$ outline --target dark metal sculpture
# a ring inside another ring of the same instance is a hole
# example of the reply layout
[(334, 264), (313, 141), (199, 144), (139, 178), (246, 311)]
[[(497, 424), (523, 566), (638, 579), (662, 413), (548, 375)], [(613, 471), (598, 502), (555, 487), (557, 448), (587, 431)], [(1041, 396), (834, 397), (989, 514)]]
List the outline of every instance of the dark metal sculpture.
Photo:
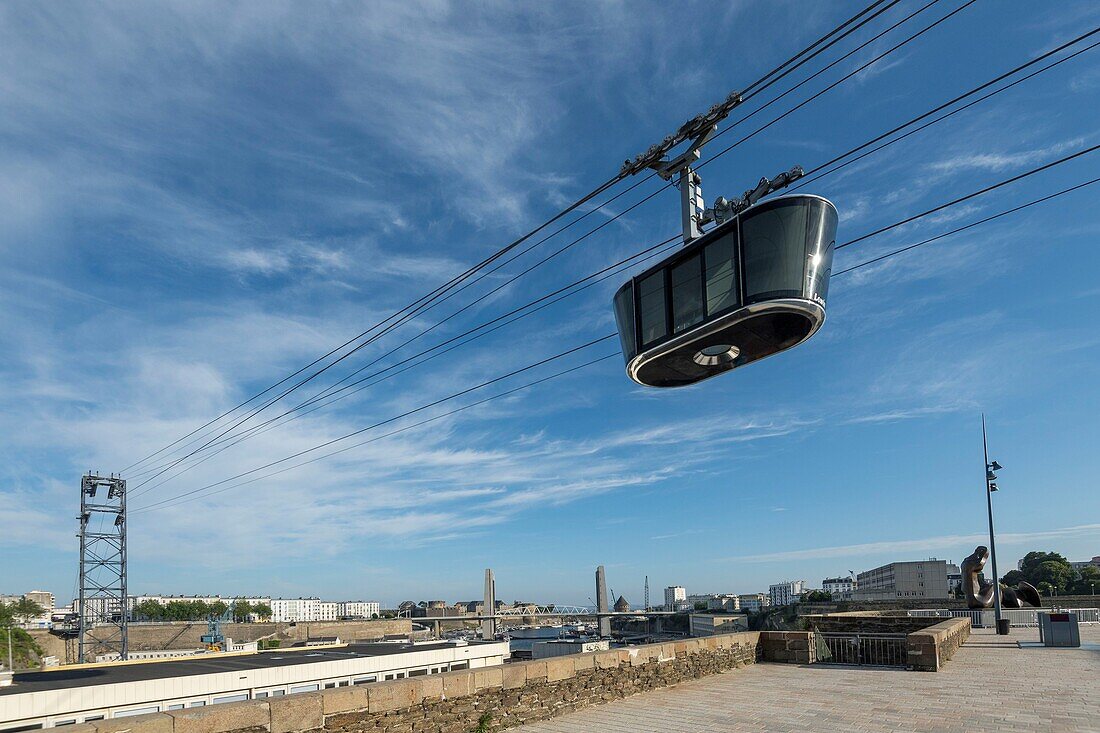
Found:
[(1036, 588), (1025, 581), (1020, 581), (1014, 589), (989, 582), (982, 582), (979, 577), (989, 557), (989, 550), (984, 546), (978, 546), (972, 554), (962, 561), (961, 568), (962, 584), (969, 609), (982, 609), (994, 607), (994, 590), (999, 586), (1002, 607), (1015, 608), (1024, 608), (1025, 604), (1041, 608), (1041, 598)]

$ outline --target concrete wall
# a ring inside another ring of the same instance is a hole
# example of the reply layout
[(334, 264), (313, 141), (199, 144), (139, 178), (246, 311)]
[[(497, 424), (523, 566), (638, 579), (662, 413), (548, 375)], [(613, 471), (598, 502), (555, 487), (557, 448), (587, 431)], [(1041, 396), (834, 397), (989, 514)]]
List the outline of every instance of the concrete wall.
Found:
[(366, 731), (394, 731), (424, 733), (470, 733), (487, 714), (488, 730), (501, 730), (567, 713), (581, 708), (744, 666), (756, 662), (761, 632), (747, 632), (491, 667), (296, 695), (67, 726), (66, 733), (300, 733), (322, 729), (336, 733), (360, 733)]

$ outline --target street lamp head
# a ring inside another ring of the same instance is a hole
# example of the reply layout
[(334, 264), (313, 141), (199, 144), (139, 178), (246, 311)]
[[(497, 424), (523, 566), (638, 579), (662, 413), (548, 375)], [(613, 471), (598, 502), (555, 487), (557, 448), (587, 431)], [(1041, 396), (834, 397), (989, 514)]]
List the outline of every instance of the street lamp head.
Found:
[(990, 481), (989, 486), (989, 490), (992, 492), (998, 491), (998, 487), (996, 483)]
[(987, 481), (995, 481), (997, 478), (996, 474), (991, 470), (987, 470)]
[(993, 471), (1001, 470), (1002, 466), (995, 460), (989, 464), (989, 469)]

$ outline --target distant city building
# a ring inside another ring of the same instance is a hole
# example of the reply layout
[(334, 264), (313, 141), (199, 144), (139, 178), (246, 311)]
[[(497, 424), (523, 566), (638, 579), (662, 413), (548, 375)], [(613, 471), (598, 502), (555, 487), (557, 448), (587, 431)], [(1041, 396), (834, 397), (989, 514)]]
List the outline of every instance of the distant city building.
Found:
[(664, 589), (664, 607), (666, 611), (678, 611), (683, 610), (688, 606), (686, 589), (681, 586), (671, 586)]
[(369, 619), (380, 614), (380, 602), (355, 601), (340, 602), (338, 614), (341, 618), (362, 618)]
[(44, 609), (46, 615), (48, 616), (56, 606), (54, 594), (51, 592), (34, 590), (23, 595), (24, 599), (35, 602)]
[(854, 591), (857, 585), (855, 579), (850, 577), (845, 577), (827, 578), (822, 581), (822, 590), (827, 593), (830, 593), (834, 599), (838, 600), (850, 594)]
[(707, 601), (707, 610), (732, 611), (739, 611), (740, 607), (739, 596), (730, 594), (717, 594)]
[(271, 599), (272, 621), (277, 622), (303, 622), (319, 620), (319, 606), (321, 602), (317, 597), (311, 598), (287, 599)]
[(789, 605), (798, 601), (803, 592), (807, 590), (806, 582), (803, 580), (798, 580), (769, 585), (769, 593), (770, 605), (777, 606)]
[(762, 593), (751, 593), (749, 594), (741, 594), (737, 596), (740, 610), (749, 613), (755, 613), (760, 611), (761, 609), (770, 605), (770, 595)]
[(729, 633), (748, 629), (747, 614), (711, 614), (690, 614), (689, 619), (689, 633), (691, 637), (708, 636), (720, 633)]
[(1070, 564), (1075, 570), (1079, 571), (1087, 567), (1093, 567), (1100, 568), (1100, 556), (1095, 556), (1090, 560), (1086, 561), (1072, 562)]
[(613, 609), (615, 612), (622, 613), (628, 612), (631, 610), (630, 606), (628, 602), (621, 594), (614, 604)]
[(853, 597), (858, 600), (892, 600), (914, 598), (942, 599), (948, 597), (948, 570), (946, 561), (933, 559), (922, 561), (900, 562), (891, 563), (868, 571), (859, 573), (857, 577), (857, 588), (853, 593)]
[(956, 564), (948, 562), (946, 566), (947, 588), (947, 597), (953, 596), (956, 588), (961, 586), (962, 578), (961, 568)]

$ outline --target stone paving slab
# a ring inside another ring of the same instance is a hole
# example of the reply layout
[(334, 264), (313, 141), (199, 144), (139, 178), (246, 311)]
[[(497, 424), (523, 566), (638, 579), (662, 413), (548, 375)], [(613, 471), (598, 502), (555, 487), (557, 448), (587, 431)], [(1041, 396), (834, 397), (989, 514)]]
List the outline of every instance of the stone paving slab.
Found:
[[(702, 731), (729, 732), (790, 732), (817, 731), (987, 733), (1038, 731), (1060, 733), (1066, 731), (1100, 733), (1100, 650), (1019, 648), (1017, 641), (1037, 641), (1035, 629), (1016, 629), (1006, 638), (978, 629), (940, 673), (888, 669), (807, 665), (760, 664), (587, 709), (522, 728), (525, 733), (613, 733)], [(1082, 626), (1082, 642), (1100, 642), (1100, 626)]]

